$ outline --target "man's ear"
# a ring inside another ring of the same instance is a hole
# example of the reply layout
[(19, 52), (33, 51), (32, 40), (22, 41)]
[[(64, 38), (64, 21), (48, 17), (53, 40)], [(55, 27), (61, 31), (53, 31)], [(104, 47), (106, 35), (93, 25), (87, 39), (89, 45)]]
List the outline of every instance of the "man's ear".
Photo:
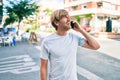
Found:
[(55, 23), (58, 27), (59, 23), (56, 21), (55, 22)]

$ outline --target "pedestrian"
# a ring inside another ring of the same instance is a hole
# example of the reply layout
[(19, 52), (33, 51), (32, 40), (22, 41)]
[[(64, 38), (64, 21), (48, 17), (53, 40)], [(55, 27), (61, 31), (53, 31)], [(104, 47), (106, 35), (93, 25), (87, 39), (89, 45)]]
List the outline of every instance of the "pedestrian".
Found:
[(14, 36), (12, 39), (12, 46), (16, 46), (16, 41)]
[(109, 16), (108, 19), (106, 22), (106, 32), (112, 32), (112, 21)]
[(3, 32), (0, 28), (0, 36), (3, 36)]
[[(56, 30), (56, 32), (46, 37), (43, 41), (41, 46), (40, 61), (40, 74), (41, 80), (79, 80), (77, 79), (76, 64), (76, 59), (77, 47), (80, 46), (91, 49), (96, 50), (100, 47), (100, 46), (97, 41), (93, 38), (80, 26), (79, 26), (77, 22), (73, 21), (74, 27), (75, 28), (71, 28), (70, 21), (71, 23), (71, 20), (69, 14), (66, 10), (62, 9), (61, 9), (54, 11), (52, 15), (51, 16), (51, 23)], [(80, 36), (70, 32), (70, 29), (72, 29), (76, 31), (84, 36), (84, 38)], [(49, 61), (49, 65), (48, 67), (48, 63)]]
[(5, 36), (6, 35), (8, 34), (8, 29), (5, 25), (3, 28), (3, 32)]

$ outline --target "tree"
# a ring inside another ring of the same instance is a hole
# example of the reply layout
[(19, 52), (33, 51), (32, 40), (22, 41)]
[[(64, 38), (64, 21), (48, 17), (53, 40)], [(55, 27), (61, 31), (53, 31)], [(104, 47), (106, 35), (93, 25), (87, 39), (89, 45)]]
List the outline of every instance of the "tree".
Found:
[[(6, 0), (8, 1), (10, 5), (5, 7), (6, 11), (7, 15), (8, 13), (9, 19), (13, 18), (13, 20), (9, 22), (10, 23), (8, 24), (13, 23), (17, 21), (18, 23), (18, 29), (19, 31), (20, 24), (23, 19), (26, 18), (31, 15), (35, 15), (34, 14), (37, 10), (38, 12), (39, 6), (37, 6), (35, 2), (32, 0), (22, 0), (12, 1)], [(13, 16), (9, 16), (12, 14), (15, 14)]]
[(11, 13), (7, 15), (9, 16), (5, 19), (5, 24), (4, 22), (3, 26), (7, 26), (8, 25), (13, 24), (13, 23), (18, 21), (17, 15), (15, 13)]
[(77, 19), (77, 21), (80, 25), (80, 17), (81, 16), (77, 15), (73, 17), (76, 19)]
[(3, 11), (3, 0), (0, 0), (0, 25), (2, 21)]
[(50, 16), (52, 14), (53, 10), (54, 9), (46, 8), (44, 11)]

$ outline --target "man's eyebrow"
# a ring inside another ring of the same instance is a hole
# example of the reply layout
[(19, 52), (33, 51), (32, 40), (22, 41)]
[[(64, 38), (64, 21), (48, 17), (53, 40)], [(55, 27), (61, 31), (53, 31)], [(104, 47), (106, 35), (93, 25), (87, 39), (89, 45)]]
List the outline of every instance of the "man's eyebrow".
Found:
[(63, 15), (60, 17), (69, 17), (67, 15)]

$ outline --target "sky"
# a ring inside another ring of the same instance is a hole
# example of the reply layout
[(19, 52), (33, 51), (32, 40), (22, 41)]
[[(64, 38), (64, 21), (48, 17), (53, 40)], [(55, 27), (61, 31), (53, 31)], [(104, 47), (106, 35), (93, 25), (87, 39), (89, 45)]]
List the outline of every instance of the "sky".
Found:
[[(46, 8), (47, 6), (47, 8), (58, 9), (64, 8), (63, 3), (64, 0), (36, 0), (37, 3), (41, 3), (45, 6), (42, 6)], [(3, 4), (5, 5), (9, 5), (10, 4), (6, 1), (8, 0), (3, 0)], [(13, 1), (20, 1), (18, 0), (10, 0)], [(53, 4), (54, 4), (54, 5), (53, 6)]]
[(40, 3), (41, 3), (45, 6), (44, 7), (55, 9), (59, 9), (64, 8), (63, 4), (63, 0), (41, 0)]
[[(43, 7), (43, 9), (46, 8), (55, 9), (59, 9), (64, 8), (63, 4), (63, 0), (36, 0), (38, 4), (39, 3), (42, 3), (43, 5), (42, 9)], [(8, 0), (3, 0), (4, 7), (5, 6), (10, 4), (6, 1)], [(10, 0), (15, 2), (16, 1), (16, 2), (19, 1), (19, 0)], [(4, 12), (3, 14), (5, 14)], [(54, 4), (54, 5), (53, 6), (53, 4)], [(5, 10), (4, 9), (4, 11), (5, 11)]]
[[(38, 2), (49, 1), (55, 1), (59, 3), (63, 2), (63, 0), (35, 0)], [(8, 4), (7, 0), (3, 0), (3, 2), (6, 6)], [(10, 0), (13, 1), (17, 1), (15, 0)]]

